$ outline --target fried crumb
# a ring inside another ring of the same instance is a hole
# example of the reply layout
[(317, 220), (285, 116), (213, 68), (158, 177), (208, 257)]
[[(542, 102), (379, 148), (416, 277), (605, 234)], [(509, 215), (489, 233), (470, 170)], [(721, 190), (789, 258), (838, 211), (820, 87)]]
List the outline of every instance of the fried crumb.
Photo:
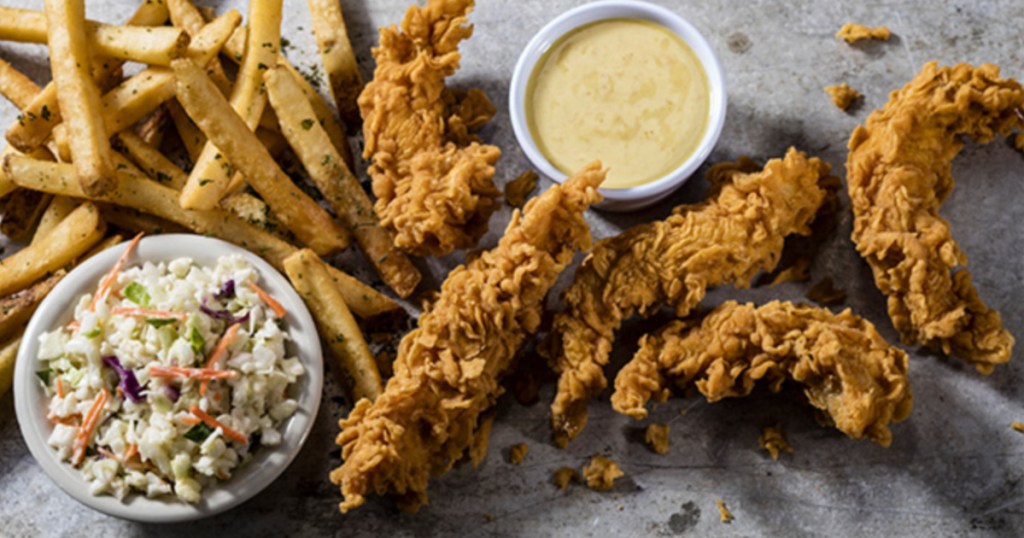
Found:
[(811, 259), (807, 258), (799, 258), (790, 266), (780, 271), (770, 282), (768, 286), (774, 286), (782, 283), (791, 282), (806, 282), (810, 280), (809, 268)]
[(765, 426), (762, 430), (759, 440), (760, 447), (768, 452), (770, 456), (773, 460), (777, 460), (781, 452), (792, 453), (793, 449), (786, 438), (780, 424), (772, 426)]
[(489, 513), (485, 513), (484, 516), (485, 520), (489, 523), (494, 521), (494, 517), (493, 514)]
[(529, 446), (524, 441), (510, 447), (508, 454), (508, 462), (517, 466), (523, 462), (529, 451)]
[(468, 451), (471, 463), (474, 468), (478, 467), (479, 465), (486, 457), (489, 446), (490, 433), (494, 422), (495, 415), (492, 413), (480, 419), (480, 424), (477, 430), (476, 435), (471, 444)]
[(836, 287), (833, 281), (830, 277), (826, 277), (817, 283), (806, 293), (806, 297), (811, 300), (820, 304), (832, 306), (840, 304), (844, 302), (846, 298), (846, 291)]
[(1024, 151), (1024, 133), (1016, 133), (1011, 137), (1011, 142), (1014, 148), (1019, 151)]
[(511, 206), (519, 208), (524, 206), (528, 195), (536, 188), (538, 181), (538, 174), (532, 170), (527, 170), (505, 185), (505, 198), (507, 203)]
[(1014, 421), (1011, 425), (1012, 429), (1018, 432), (1024, 433), (1024, 423), (1023, 423), (1019, 421)]
[(720, 520), (722, 523), (729, 524), (735, 519), (732, 513), (728, 509), (725, 504), (724, 500), (718, 499), (715, 501), (720, 514)]
[(653, 423), (648, 425), (645, 431), (644, 438), (646, 445), (654, 452), (663, 455), (669, 452), (669, 426)]
[(584, 467), (583, 472), (588, 487), (595, 491), (607, 491), (612, 488), (616, 479), (625, 475), (618, 465), (610, 459), (601, 455), (595, 455), (587, 466)]
[(553, 472), (553, 483), (561, 490), (566, 490), (570, 483), (581, 479), (580, 475), (577, 470), (570, 467), (561, 467)]
[(849, 109), (855, 102), (863, 97), (863, 94), (849, 86), (846, 82), (841, 84), (824, 87), (825, 92), (829, 94), (834, 105), (844, 111)]
[(848, 43), (853, 43), (868, 39), (887, 40), (891, 37), (891, 31), (885, 26), (880, 26), (872, 28), (856, 23), (845, 23), (836, 34), (836, 38), (843, 39)]

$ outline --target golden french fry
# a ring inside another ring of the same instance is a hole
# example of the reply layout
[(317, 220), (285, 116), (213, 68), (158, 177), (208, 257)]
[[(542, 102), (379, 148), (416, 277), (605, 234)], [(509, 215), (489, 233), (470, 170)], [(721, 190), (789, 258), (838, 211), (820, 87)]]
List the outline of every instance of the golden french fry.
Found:
[(318, 45), (326, 74), (339, 112), (346, 125), (351, 129), (358, 127), (362, 123), (357, 100), (364, 84), (347, 31), (339, 0), (308, 0), (314, 34)]
[(273, 107), (276, 111), (282, 132), (329, 205), (351, 232), (357, 243), (385, 282), (401, 297), (408, 297), (420, 282), (422, 276), (409, 259), (395, 247), (389, 233), (380, 227), (371, 201), (357, 179), (341, 159), (326, 132), (315, 119), (315, 112), (290, 73), (284, 67), (275, 67), (264, 75), (268, 96)]
[(42, 215), (37, 225), (32, 239), (32, 243), (37, 243), (50, 234), (54, 228), (70, 214), (73, 210), (77, 208), (80, 202), (68, 197), (62, 196), (53, 196)]
[(222, 50), (223, 53), (236, 64), (241, 64), (244, 58), (244, 54), (248, 37), (248, 25), (236, 28), (231, 37), (230, 37)]
[(52, 275), (45, 279), (38, 282), (26, 289), (0, 299), (0, 342), (15, 335), (29, 320), (43, 298), (49, 294), (66, 273), (65, 269), (59, 269)]
[(357, 401), (363, 398), (374, 400), (383, 392), (383, 383), (374, 358), (359, 327), (329, 274), (325, 263), (311, 250), (301, 249), (284, 260), (285, 270), (292, 284), (308, 306), (316, 321), (321, 337), (327, 344), (329, 353), (337, 362), (341, 370), (350, 381), (353, 400)]
[(353, 154), (344, 129), (320, 94), (295, 67), (282, 57), (279, 57), (278, 65), (283, 66), (289, 71), (313, 107), (317, 120), (323, 127), (350, 170), (356, 170)]
[[(132, 61), (153, 65), (168, 65), (170, 60), (181, 56), (188, 44), (188, 36), (182, 29), (169, 27), (146, 27), (134, 25), (114, 26), (87, 20), (85, 24), (86, 37), (88, 45), (95, 55), (127, 61)], [(0, 40), (6, 40), (36, 43), (48, 43), (46, 14), (42, 11), (18, 8), (0, 7)]]
[[(267, 100), (261, 91), (263, 71), (276, 64), (279, 49), (282, 0), (252, 0), (249, 5), (248, 25), (249, 29), (245, 56), (229, 98), (230, 106), (250, 131), (254, 131), (262, 115)], [(241, 164), (233, 162), (230, 158), (225, 163), (222, 157), (223, 149), (208, 141), (189, 176), (188, 182), (182, 190), (181, 205), (188, 209), (210, 209), (216, 206), (226, 194), (233, 174), (232, 165), (241, 169)], [(197, 124), (201, 123), (190, 111), (190, 115)], [(187, 112), (190, 107), (182, 103)]]
[[(4, 171), (0, 169), (0, 201), (8, 195), (16, 190), (18, 187), (11, 177)], [(40, 148), (29, 153), (28, 156), (42, 160), (53, 160), (49, 152), (45, 148)], [(23, 155), (12, 147), (9, 146), (4, 148), (0, 153), (0, 161), (8, 155)]]
[(164, 137), (168, 114), (166, 106), (161, 106), (147, 117), (134, 129), (139, 138), (147, 144), (156, 148), (160, 147)]
[(28, 107), (33, 99), (41, 92), (41, 89), (30, 79), (10, 64), (2, 59), (0, 59), (0, 93), (20, 110)]
[(180, 139), (185, 148), (191, 162), (195, 163), (199, 156), (206, 142), (206, 137), (188, 116), (177, 101), (173, 100), (168, 102), (166, 105), (169, 115)]
[(242, 119), (229, 105), (202, 70), (189, 60), (175, 60), (172, 64), (177, 80), (178, 100), (189, 115), (223, 156), (222, 161), (234, 164), (283, 224), (296, 235), (299, 241), (321, 254), (330, 254), (347, 248), (349, 241), (348, 232), (336, 223), (325, 210), (298, 188), (280, 168), (266, 149)]
[(187, 175), (177, 166), (163, 155), (158, 149), (145, 142), (141, 137), (130, 130), (125, 130), (114, 136), (115, 143), (120, 145), (130, 159), (150, 177), (163, 184), (177, 190), (181, 189), (187, 179)]
[(12, 193), (3, 200), (0, 223), (0, 232), (15, 242), (24, 242), (30, 238), (51, 197), (40, 192), (23, 189), (19, 189)]
[[(169, 11), (172, 24), (183, 29), (191, 36), (195, 36), (206, 25), (206, 20), (198, 8), (189, 0), (165, 0)], [(219, 59), (214, 56), (206, 66), (208, 74), (223, 94), (229, 95), (232, 85), (225, 73)]]
[(45, 0), (51, 68), (53, 79), (56, 84), (61, 113), (69, 129), (68, 143), (74, 164), (84, 191), (91, 194), (103, 194), (113, 189), (115, 182), (110, 156), (109, 136), (103, 122), (100, 91), (91, 73), (91, 59), (85, 32), (84, 0)]
[(146, 213), (141, 212), (134, 209), (108, 204), (98, 204), (101, 214), (110, 226), (126, 232), (132, 236), (142, 232), (150, 236), (171, 233), (183, 233), (189, 230), (177, 224)]
[(31, 245), (0, 261), (0, 295), (4, 295), (23, 289), (47, 274), (63, 267), (83, 254), (103, 238), (106, 226), (100, 215), (98, 208), (93, 203), (85, 203), (74, 211), (40, 242)]
[[(285, 258), (297, 251), (295, 247), (269, 233), (243, 221), (228, 212), (219, 209), (203, 211), (182, 209), (177, 201), (177, 192), (151, 180), (115, 152), (115, 161), (118, 165), (120, 184), (116, 192), (93, 199), (135, 209), (181, 225), (196, 233), (212, 235), (233, 243), (256, 253), (282, 271)], [(37, 160), (16, 153), (4, 158), (3, 169), (21, 187), (77, 198), (89, 198), (74, 180), (74, 171), (71, 165)], [(356, 315), (365, 319), (371, 319), (400, 309), (400, 305), (386, 296), (336, 268), (330, 266), (329, 271), (345, 301)]]
[(294, 241), (294, 236), (283, 226), (276, 219), (265, 202), (250, 194), (244, 192), (240, 192), (227, 196), (221, 203), (221, 207), (225, 209), (244, 221), (254, 225), (275, 235), (286, 241)]
[(0, 343), (0, 396), (5, 395), (10, 389), (13, 383), (13, 378), (16, 359), (22, 338), (20, 331), (19, 334), (7, 342)]

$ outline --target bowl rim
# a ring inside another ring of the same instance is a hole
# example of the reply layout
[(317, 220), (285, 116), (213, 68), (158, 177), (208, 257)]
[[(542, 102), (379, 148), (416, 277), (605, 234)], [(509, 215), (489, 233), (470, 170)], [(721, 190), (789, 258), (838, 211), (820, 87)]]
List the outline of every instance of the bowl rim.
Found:
[(276, 480), (293, 461), (310, 435), (321, 401), (323, 378), (322, 350), (315, 323), (304, 303), (285, 277), (265, 261), (246, 250), (221, 240), (190, 234), (167, 234), (144, 237), (128, 261), (131, 267), (146, 262), (167, 262), (184, 256), (201, 265), (211, 265), (219, 256), (238, 254), (251, 263), (261, 278), (261, 283), (288, 311), (289, 354), (298, 357), (306, 369), (296, 388), (298, 392), (296, 412), (281, 424), (282, 442), (277, 447), (260, 450), (227, 481), (205, 490), (199, 503), (191, 506), (173, 496), (150, 499), (139, 493), (128, 494), (123, 502), (110, 495), (92, 496), (80, 471), (59, 460), (47, 441), (51, 428), (45, 417), (45, 395), (39, 388), (34, 371), (40, 334), (73, 316), (73, 300), (95, 285), (127, 248), (128, 241), (107, 249), (87, 260), (66, 275), (44, 299), (26, 328), (16, 361), (14, 379), (15, 410), (21, 433), (32, 455), (50, 479), (67, 494), (85, 506), (118, 518), (150, 523), (166, 523), (192, 521), (222, 513), (252, 498)]
[[(723, 129), (727, 107), (727, 95), (724, 74), (716, 54), (704, 36), (687, 20), (679, 14), (660, 5), (638, 0), (601, 0), (570, 9), (549, 22), (536, 33), (520, 54), (514, 69), (509, 90), (509, 108), (513, 131), (520, 146), (531, 163), (549, 178), (558, 183), (564, 182), (568, 176), (553, 165), (539, 149), (526, 122), (525, 102), (528, 83), (539, 60), (555, 42), (568, 33), (584, 25), (604, 20), (624, 18), (644, 19), (659, 24), (675, 34), (691, 48), (705, 71), (709, 85), (709, 121), (697, 149), (679, 166), (660, 177), (642, 185), (620, 189), (606, 188), (598, 189), (605, 198), (612, 202), (641, 202), (645, 200), (657, 201), (680, 186), (700, 167), (715, 147)], [(635, 203), (629, 208), (637, 208)]]

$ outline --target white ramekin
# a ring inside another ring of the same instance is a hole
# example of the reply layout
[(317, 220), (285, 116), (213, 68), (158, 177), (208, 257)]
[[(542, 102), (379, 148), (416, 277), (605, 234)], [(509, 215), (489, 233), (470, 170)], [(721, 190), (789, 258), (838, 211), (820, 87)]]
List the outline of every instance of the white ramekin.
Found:
[(612, 211), (630, 211), (649, 206), (665, 198), (684, 183), (702, 164), (715, 146), (722, 130), (726, 113), (726, 91), (723, 73), (715, 54), (706, 40), (690, 23), (674, 12), (660, 6), (636, 0), (604, 0), (583, 5), (566, 12), (545, 25), (531, 40), (521, 54), (513, 72), (509, 97), (510, 115), (515, 135), (526, 156), (541, 173), (560, 184), (568, 177), (547, 160), (534, 141), (526, 120), (525, 103), (528, 83), (537, 63), (552, 45), (567, 33), (583, 25), (602, 20), (624, 18), (647, 20), (662, 25), (679, 36), (693, 51), (705, 70), (710, 88), (709, 119), (705, 132), (696, 150), (680, 166), (663, 176), (641, 186), (619, 189), (599, 189), (605, 199), (597, 208)]

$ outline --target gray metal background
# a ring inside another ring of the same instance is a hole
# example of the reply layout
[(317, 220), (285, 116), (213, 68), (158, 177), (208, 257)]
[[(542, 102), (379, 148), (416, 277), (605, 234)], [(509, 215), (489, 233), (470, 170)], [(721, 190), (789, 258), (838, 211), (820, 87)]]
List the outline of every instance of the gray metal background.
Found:
[[(422, 536), (740, 536), (783, 535), (906, 536), (1021, 535), (1024, 531), (1024, 435), (1010, 430), (1012, 420), (1023, 419), (1020, 356), (987, 378), (949, 359), (910, 349), (915, 410), (909, 420), (894, 427), (894, 444), (887, 450), (816, 425), (809, 410), (792, 399), (767, 395), (709, 405), (699, 398), (675, 399), (655, 410), (653, 420), (672, 424), (670, 454), (655, 456), (636, 440), (642, 424), (610, 412), (606, 395), (591, 405), (591, 422), (583, 435), (564, 452), (551, 445), (546, 410), (553, 388), (545, 386), (540, 404), (524, 408), (505, 396), (500, 403), (489, 456), (480, 469), (460, 468), (430, 485), (431, 504), (416, 515), (398, 514), (390, 503), (376, 499), (345, 517), (336, 512), (338, 493), (325, 477), (339, 459), (333, 443), (336, 419), (348, 410), (331, 384), (312, 437), (286, 474), (260, 495), (228, 514), (190, 525), (148, 526), (113, 519), (82, 507), (55, 487), (30, 457), (18, 432), (10, 394), (0, 400), (0, 535), (193, 536), (253, 535)], [(780, 156), (790, 144), (825, 158), (842, 177), (849, 131), (894, 90), (910, 79), (926, 61), (996, 63), (1010, 76), (1022, 76), (1022, 2), (1011, 0), (814, 2), (771, 0), (661, 0), (700, 28), (718, 53), (728, 80), (729, 110), (725, 128), (710, 163), (748, 154), (760, 158)], [(943, 210), (968, 255), (982, 297), (1002, 312), (1008, 329), (1024, 339), (1024, 254), (1019, 244), (1024, 219), (1022, 158), (1001, 141), (982, 147), (969, 145), (953, 166), (958, 186)], [(513, 2), (482, 1), (472, 17), (477, 35), (463, 46), (464, 62), (455, 84), (482, 86), (498, 106), (499, 114), (482, 135), (505, 150), (497, 172), (502, 183), (528, 167), (513, 137), (507, 113), (506, 89), (518, 53), (545, 22), (580, 2), (525, 0)], [(897, 341), (867, 268), (852, 249), (846, 193), (839, 228), (811, 267), (814, 280), (831, 275), (850, 294), (846, 305), (875, 322), (890, 341)], [(364, 73), (372, 74), (371, 49), (379, 26), (399, 21), (409, 0), (344, 0), (343, 6)], [(561, 493), (550, 484), (550, 471), (563, 465), (580, 466), (595, 452), (617, 460), (627, 473), (612, 493), (597, 493), (578, 486)], [(596, 236), (605, 236), (638, 221), (664, 217), (674, 204), (701, 200), (705, 187), (696, 177), (668, 202), (637, 215), (589, 214)], [(319, 60), (312, 45), (305, 1), (287, 0), (283, 32), (293, 44), (287, 55), (302, 69)], [(832, 38), (841, 23), (887, 24), (896, 35), (888, 42), (853, 48)], [(712, 306), (730, 297), (761, 302), (776, 298), (802, 299), (805, 284), (786, 284), (773, 289), (715, 290), (703, 304)], [(50, 77), (41, 47), (3, 44), (0, 54), (42, 83)], [(796, 452), (773, 463), (756, 445), (761, 426), (781, 419)], [(845, 81), (865, 94), (864, 104), (847, 115), (833, 107), (821, 87)], [(133, 8), (132, 1), (89, 1), (90, 17), (122, 21)], [(620, 334), (619, 361), (628, 356), (648, 324), (632, 324)], [(519, 467), (506, 463), (507, 447), (523, 440), (531, 445), (527, 460)], [(461, 259), (456, 255), (424, 263), (438, 280)], [(496, 216), (482, 245), (494, 245), (508, 218), (507, 210)], [(730, 525), (720, 524), (713, 500), (724, 499), (736, 518)], [(0, 126), (14, 120), (14, 108), (0, 103)], [(41, 2), (4, 0), (5, 4), (41, 6)]]

